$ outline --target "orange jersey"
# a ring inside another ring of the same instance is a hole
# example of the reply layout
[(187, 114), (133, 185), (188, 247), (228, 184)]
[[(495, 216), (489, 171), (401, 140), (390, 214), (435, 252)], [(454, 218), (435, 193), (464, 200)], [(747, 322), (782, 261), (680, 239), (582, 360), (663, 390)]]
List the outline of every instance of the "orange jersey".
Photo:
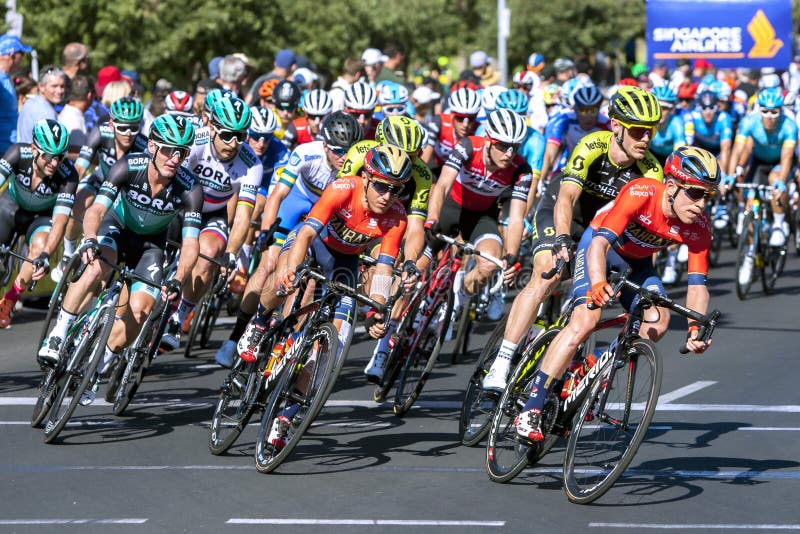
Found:
[(396, 201), (385, 214), (378, 214), (368, 210), (365, 206), (364, 179), (354, 176), (347, 176), (336, 180), (327, 186), (322, 195), (311, 210), (305, 223), (314, 229), (328, 248), (336, 252), (349, 255), (361, 254), (376, 240), (381, 239), (379, 263), (393, 265), (398, 255), (407, 224), (406, 212), (402, 205)]
[(591, 222), (591, 227), (610, 242), (617, 253), (624, 258), (643, 259), (673, 244), (686, 244), (689, 250), (688, 269), (690, 284), (704, 284), (708, 269), (708, 255), (711, 242), (711, 229), (707, 216), (703, 213), (692, 223), (684, 223), (676, 218), (670, 218), (665, 215), (662, 208), (662, 200), (665, 193), (665, 184), (651, 178), (641, 178), (633, 180), (624, 186), (613, 202), (608, 204), (599, 211)]

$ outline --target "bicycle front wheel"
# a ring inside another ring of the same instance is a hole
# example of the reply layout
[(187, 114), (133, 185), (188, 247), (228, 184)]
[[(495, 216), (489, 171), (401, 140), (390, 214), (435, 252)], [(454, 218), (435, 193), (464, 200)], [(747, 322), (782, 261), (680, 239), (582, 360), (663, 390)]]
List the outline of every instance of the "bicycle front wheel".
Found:
[(193, 358), (196, 356), (192, 352), (193, 347), (198, 335), (202, 336), (201, 331), (208, 314), (211, 298), (209, 294), (204, 294), (200, 302), (195, 309), (195, 313), (190, 324), (189, 331), (186, 338), (186, 345), (184, 351), (184, 358)]
[(59, 313), (63, 299), (69, 286), (69, 279), (71, 278), (81, 262), (79, 255), (74, 254), (67, 265), (60, 280), (56, 285), (50, 299), (47, 313), (40, 332), (39, 341), (36, 347), (37, 352), (42, 345), (43, 345), (45, 338), (49, 333), (53, 324)]
[(209, 447), (212, 454), (219, 455), (227, 451), (235, 442), (250, 420), (258, 405), (257, 400), (263, 384), (265, 365), (259, 361), (246, 363), (240, 358), (236, 358), (232, 368), (222, 387), (211, 422), (209, 441)]
[(575, 416), (566, 449), (564, 465), (564, 482), (566, 494), (570, 501), (579, 504), (588, 504), (605, 494), (628, 467), (645, 435), (656, 408), (662, 377), (662, 363), (652, 341), (640, 339), (632, 342), (627, 356), (617, 356), (609, 361), (598, 373), (583, 404)]
[[(755, 256), (755, 250), (757, 250), (756, 240), (758, 239), (756, 224), (753, 212), (748, 212), (745, 217), (742, 229), (742, 233), (739, 239), (736, 268), (735, 283), (737, 297), (741, 300), (746, 299), (756, 273)], [(742, 277), (741, 272), (746, 261), (751, 261), (751, 273), (749, 277)]]
[(764, 267), (762, 279), (762, 285), (763, 289), (766, 294), (773, 294), (776, 282), (782, 273), (784, 269), (788, 252), (788, 248), (785, 243), (783, 246), (775, 247), (767, 245), (764, 252)]

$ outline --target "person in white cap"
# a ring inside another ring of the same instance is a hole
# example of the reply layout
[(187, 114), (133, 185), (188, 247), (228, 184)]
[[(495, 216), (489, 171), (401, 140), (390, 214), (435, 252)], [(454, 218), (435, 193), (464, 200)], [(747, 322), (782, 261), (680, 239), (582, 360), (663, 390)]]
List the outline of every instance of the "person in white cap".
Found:
[(414, 118), (421, 124), (427, 124), (433, 116), (433, 109), (436, 102), (441, 98), (441, 94), (434, 91), (424, 84), (414, 90), (411, 95), (411, 99), (414, 104), (415, 114)]
[(475, 76), (480, 79), (484, 76), (487, 67), (489, 63), (489, 59), (487, 54), (483, 51), (479, 50), (472, 53), (469, 60), (470, 68)]
[(361, 59), (364, 64), (364, 68), (367, 79), (365, 81), (374, 87), (376, 83), (377, 78), (380, 73), (384, 62), (389, 58), (378, 49), (374, 48), (367, 48), (362, 54)]

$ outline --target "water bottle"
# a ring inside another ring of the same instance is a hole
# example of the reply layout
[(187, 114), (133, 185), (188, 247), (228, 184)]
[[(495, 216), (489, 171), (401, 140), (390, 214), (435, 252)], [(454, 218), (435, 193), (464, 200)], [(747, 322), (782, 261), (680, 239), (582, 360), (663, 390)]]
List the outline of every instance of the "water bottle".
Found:
[(567, 399), (581, 379), (584, 365), (582, 361), (578, 360), (573, 360), (567, 373), (561, 392), (561, 399)]
[(293, 344), (295, 334), (291, 334), (284, 342), (278, 342), (274, 345), (270, 355), (269, 360), (264, 372), (264, 377), (269, 377), (272, 372), (283, 357), (289, 350)]

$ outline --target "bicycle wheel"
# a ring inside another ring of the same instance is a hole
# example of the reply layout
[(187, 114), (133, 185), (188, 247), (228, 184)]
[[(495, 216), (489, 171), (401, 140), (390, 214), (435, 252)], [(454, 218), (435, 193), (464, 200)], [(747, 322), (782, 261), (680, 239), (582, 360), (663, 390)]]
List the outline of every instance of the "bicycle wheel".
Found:
[(203, 349), (207, 348), (209, 342), (225, 300), (227, 299), (227, 295), (220, 296), (218, 295), (213, 295), (209, 302), (209, 307), (205, 315), (201, 326), (200, 335), (200, 347)]
[(76, 254), (74, 254), (67, 265), (60, 280), (56, 285), (50, 299), (47, 313), (44, 320), (37, 345), (37, 352), (44, 342), (45, 338), (49, 333), (51, 329), (53, 321), (56, 319), (65, 295), (69, 285), (69, 279), (80, 264), (80, 257)]
[(451, 318), (453, 306), (453, 291), (448, 291), (445, 296), (440, 298), (431, 308), (425, 311), (426, 316), (421, 323), (421, 331), (412, 335), (416, 335), (416, 342), (411, 344), (408, 349), (408, 356), (398, 379), (393, 411), (396, 416), (403, 416), (411, 408), (421, 392), (439, 355)]
[(211, 296), (207, 293), (205, 293), (195, 309), (196, 310), (191, 322), (188, 334), (187, 335), (184, 353), (184, 358), (194, 358), (195, 356), (192, 352), (195, 340), (200, 333), (209, 309)]
[(459, 439), (464, 446), (474, 446), (484, 438), (489, 429), (494, 411), (500, 396), (500, 392), (488, 392), (483, 390), (483, 380), (491, 367), (498, 353), (503, 340), (507, 319), (507, 315), (496, 326), (480, 355), (468, 382), (461, 408), (459, 420)]
[(746, 282), (741, 280), (739, 273), (745, 260), (748, 255), (753, 255), (750, 251), (750, 243), (755, 251), (757, 246), (756, 240), (758, 239), (756, 229), (756, 223), (753, 212), (748, 212), (745, 217), (742, 229), (742, 234), (739, 239), (736, 268), (735, 280), (735, 284), (737, 296), (740, 300), (746, 299), (756, 273), (756, 266), (752, 265), (752, 273), (750, 277)]
[(51, 444), (63, 429), (77, 406), (84, 391), (96, 378), (95, 371), (104, 354), (107, 341), (114, 323), (114, 311), (116, 302), (112, 302), (107, 309), (103, 310), (99, 316), (92, 320), (78, 345), (70, 357), (65, 373), (61, 377), (57, 386), (59, 390), (48, 413), (48, 420), (44, 430), (44, 441)]
[(606, 493), (629, 465), (645, 435), (654, 413), (661, 385), (662, 373), (661, 361), (653, 343), (649, 340), (639, 339), (631, 344), (626, 356), (613, 358), (598, 374), (591, 387), (590, 392), (575, 416), (566, 449), (564, 467), (565, 492), (570, 501), (581, 504), (590, 503)]
[(472, 325), (472, 318), (475, 313), (477, 296), (472, 296), (463, 305), (457, 317), (457, 322), (455, 326), (456, 331), (453, 343), (453, 348), (451, 352), (451, 364), (457, 364), (460, 356), (464, 355), (467, 351), (469, 340), (469, 336)]
[[(510, 377), (506, 388), (501, 396), (491, 421), (487, 444), (485, 465), (488, 476), (493, 482), (506, 483), (513, 479), (528, 465), (536, 462), (550, 449), (557, 439), (557, 436), (547, 435), (545, 441), (532, 447), (517, 441), (514, 422), (528, 400), (531, 384), (539, 369), (542, 357), (551, 342), (561, 330), (561, 327), (554, 327), (545, 331), (523, 350), (523, 357), (514, 369)], [(557, 387), (553, 391), (560, 391)]]
[(219, 455), (225, 452), (233, 445), (249, 422), (257, 407), (264, 378), (264, 364), (259, 362), (265, 358), (255, 362), (245, 362), (240, 358), (236, 358), (233, 366), (222, 387), (211, 422), (209, 440), (209, 447), (212, 454)]
[(709, 264), (713, 267), (718, 265), (722, 247), (722, 242), (724, 238), (725, 228), (721, 229), (714, 227), (712, 234), (712, 239), (709, 254)]
[(58, 391), (56, 387), (61, 371), (57, 366), (47, 369), (43, 374), (37, 389), (37, 397), (31, 417), (31, 427), (38, 428), (47, 415)]
[[(270, 396), (262, 420), (258, 438), (256, 442), (255, 463), (258, 472), (268, 473), (277, 468), (291, 453), (323, 407), (336, 364), (338, 344), (338, 335), (334, 325), (326, 321), (312, 332), (305, 331), (311, 338), (296, 341), (303, 344), (293, 364), (284, 369), (277, 385)], [(274, 420), (284, 409), (297, 407), (288, 427), (284, 447), (279, 449), (268, 442)]]
[(764, 252), (764, 263), (762, 279), (762, 286), (765, 294), (772, 294), (777, 280), (783, 272), (785, 266), (788, 249), (786, 244), (779, 247), (773, 247), (766, 244)]
[(382, 380), (380, 384), (376, 385), (373, 394), (374, 401), (380, 403), (384, 401), (397, 380), (404, 366), (409, 349), (409, 340), (414, 332), (414, 321), (420, 313), (420, 303), (423, 296), (422, 292), (417, 292), (411, 297), (415, 299), (402, 316), (394, 335), (394, 343), (390, 347)]

